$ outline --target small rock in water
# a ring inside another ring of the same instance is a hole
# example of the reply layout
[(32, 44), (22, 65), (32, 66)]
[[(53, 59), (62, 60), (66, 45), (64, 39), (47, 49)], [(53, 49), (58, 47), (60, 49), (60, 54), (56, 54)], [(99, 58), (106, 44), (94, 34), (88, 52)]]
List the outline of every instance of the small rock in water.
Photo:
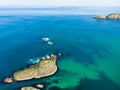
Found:
[(37, 84), (36, 87), (38, 88), (42, 88), (45, 87), (41, 84)]
[(43, 37), (42, 40), (47, 41), (51, 40), (47, 37)]
[(12, 83), (13, 82), (12, 78), (8, 77), (7, 76), (4, 80), (5, 83)]
[(49, 42), (48, 40), (48, 44), (51, 45), (54, 43), (50, 41)]

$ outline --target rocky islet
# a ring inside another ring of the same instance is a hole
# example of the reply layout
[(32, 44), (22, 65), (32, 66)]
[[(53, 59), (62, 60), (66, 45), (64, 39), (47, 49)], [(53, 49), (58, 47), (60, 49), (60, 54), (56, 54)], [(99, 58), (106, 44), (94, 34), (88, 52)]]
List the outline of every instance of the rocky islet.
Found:
[(101, 20), (120, 20), (120, 13), (113, 13), (106, 16), (104, 15), (100, 15), (96, 17), (96, 19)]

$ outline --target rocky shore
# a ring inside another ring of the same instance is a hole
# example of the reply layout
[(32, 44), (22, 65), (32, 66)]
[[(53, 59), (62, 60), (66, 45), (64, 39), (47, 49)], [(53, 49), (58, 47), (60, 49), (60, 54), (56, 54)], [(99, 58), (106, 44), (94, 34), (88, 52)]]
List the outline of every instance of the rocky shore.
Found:
[[(5, 83), (12, 83), (14, 79), (14, 81), (20, 81), (29, 80), (34, 78), (38, 79), (36, 78), (40, 78), (52, 75), (57, 71), (56, 58), (56, 56), (52, 54), (50, 56), (46, 58), (41, 60), (36, 64), (35, 65), (31, 65), (31, 66), (22, 70), (15, 72), (14, 71), (13, 78), (13, 79), (9, 77), (6, 77), (4, 80)], [(27, 87), (23, 87), (19, 90), (39, 90), (34, 88), (34, 87), (29, 86)], [(35, 85), (39, 88), (41, 88), (45, 87), (41, 84)]]
[(101, 20), (120, 20), (120, 13), (113, 13), (106, 16), (104, 15), (100, 15), (96, 17), (96, 19)]

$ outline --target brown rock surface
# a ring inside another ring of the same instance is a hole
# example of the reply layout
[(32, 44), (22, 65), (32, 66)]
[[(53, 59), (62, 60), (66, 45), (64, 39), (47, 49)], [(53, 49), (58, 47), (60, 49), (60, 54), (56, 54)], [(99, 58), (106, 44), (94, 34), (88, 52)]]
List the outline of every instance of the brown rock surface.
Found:
[(56, 61), (56, 56), (52, 56), (52, 54), (49, 59), (47, 59), (41, 60), (38, 64), (37, 73), (35, 77), (33, 78), (39, 78), (47, 76), (54, 74), (57, 70)]
[(110, 14), (106, 16), (104, 15), (100, 15), (96, 17), (96, 19), (101, 20), (106, 20), (104, 19), (111, 20), (120, 20), (120, 13), (113, 13), (111, 14)]
[(107, 15), (107, 19), (116, 20), (120, 20), (120, 13), (114, 13)]
[(99, 17), (98, 15), (96, 19), (101, 19), (99, 20), (106, 19), (106, 16), (102, 15), (99, 15)]
[(6, 77), (4, 80), (5, 83), (12, 83), (13, 82), (12, 78)]
[(43, 60), (40, 60), (38, 64), (37, 65), (33, 65), (28, 68), (27, 68), (23, 70), (18, 71), (14, 73), (14, 78), (16, 81), (20, 81), (27, 80), (34, 78), (39, 78), (47, 76), (54, 74), (57, 70), (56, 61), (56, 56), (54, 55), (50, 55), (50, 57)]
[(37, 73), (37, 71), (35, 67), (32, 66), (30, 67), (20, 71), (15, 72), (14, 75), (14, 79), (17, 81), (28, 80), (33, 78)]
[(25, 86), (27, 87), (23, 87), (19, 90), (41, 90), (30, 86)]
[(45, 87), (41, 84), (37, 84), (36, 87), (38, 88), (42, 88)]

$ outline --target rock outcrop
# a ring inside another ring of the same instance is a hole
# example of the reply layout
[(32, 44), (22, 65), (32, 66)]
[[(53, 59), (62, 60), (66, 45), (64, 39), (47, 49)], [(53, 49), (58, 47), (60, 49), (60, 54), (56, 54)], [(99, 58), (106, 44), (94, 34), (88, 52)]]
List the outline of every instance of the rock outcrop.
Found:
[(36, 87), (38, 88), (42, 88), (45, 87), (41, 84), (37, 84)]
[(120, 20), (120, 13), (114, 13), (107, 15), (107, 19), (116, 20)]
[(41, 84), (37, 84), (36, 87), (30, 86), (26, 86), (16, 89), (17, 90), (39, 90), (45, 87)]
[(23, 87), (19, 90), (41, 90), (30, 86), (25, 86), (27, 87)]
[(113, 13), (106, 16), (104, 15), (100, 15), (96, 17), (96, 19), (101, 20), (120, 20), (120, 13)]
[[(15, 81), (20, 81), (29, 80), (35, 78), (39, 78), (49, 76), (54, 74), (57, 70), (56, 60), (56, 56), (55, 55), (51, 55), (49, 56), (48, 56), (45, 58), (41, 60), (36, 64), (35, 65), (31, 65), (31, 66), (22, 70), (15, 72), (14, 71), (13, 78), (13, 79), (8, 77), (7, 76), (4, 80), (5, 83), (12, 83), (14, 78)], [(16, 90), (40, 90), (40, 89), (45, 87), (41, 84), (37, 84), (36, 87), (29, 86), (25, 86), (19, 89)]]
[(12, 83), (13, 81), (13, 79), (9, 77), (6, 77), (4, 80), (5, 83)]
[(50, 57), (48, 58), (46, 58), (42, 60), (40, 60), (38, 64), (30, 66), (30, 67), (23, 70), (18, 71), (14, 73), (14, 78), (16, 81), (20, 81), (27, 80), (34, 78), (39, 78), (48, 76), (54, 74), (57, 70), (56, 60), (56, 56), (54, 55), (50, 55)]
[(28, 80), (34, 78), (37, 73), (36, 67), (34, 66), (32, 66), (30, 67), (20, 71), (15, 72), (14, 75), (14, 79), (17, 81)]
[(100, 19), (101, 20), (106, 19), (106, 16), (102, 15), (100, 15), (96, 17), (96, 19)]

